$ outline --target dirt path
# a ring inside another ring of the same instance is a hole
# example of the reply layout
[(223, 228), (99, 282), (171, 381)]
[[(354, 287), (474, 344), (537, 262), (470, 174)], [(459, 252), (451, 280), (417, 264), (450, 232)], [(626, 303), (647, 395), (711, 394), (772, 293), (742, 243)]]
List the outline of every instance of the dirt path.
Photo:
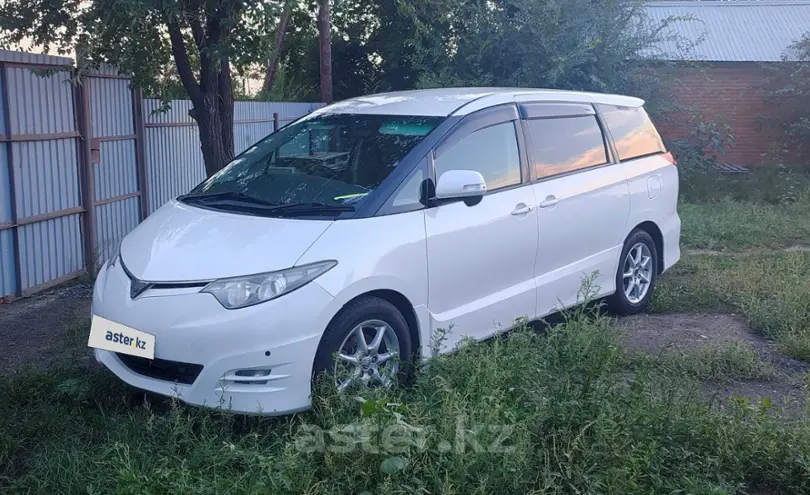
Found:
[(735, 394), (754, 399), (770, 398), (776, 407), (787, 412), (800, 411), (807, 401), (807, 394), (803, 380), (810, 367), (803, 362), (788, 358), (778, 353), (774, 345), (751, 331), (743, 318), (730, 314), (694, 314), (675, 313), (665, 314), (641, 315), (620, 319), (617, 324), (623, 341), (629, 350), (642, 351), (654, 356), (666, 353), (685, 354), (699, 350), (738, 343), (752, 348), (762, 362), (773, 367), (775, 373), (772, 379), (760, 380), (704, 381), (706, 396), (711, 399), (725, 399)]
[(84, 331), (84, 323), (89, 322), (92, 286), (84, 283), (62, 287), (34, 296), (0, 306), (0, 374), (8, 373), (28, 365), (47, 367), (58, 361), (66, 344), (75, 336), (70, 333)]

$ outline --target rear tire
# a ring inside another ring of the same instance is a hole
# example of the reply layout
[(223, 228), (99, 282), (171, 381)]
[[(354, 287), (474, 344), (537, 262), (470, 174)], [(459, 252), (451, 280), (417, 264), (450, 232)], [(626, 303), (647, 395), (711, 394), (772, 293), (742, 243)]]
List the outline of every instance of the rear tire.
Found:
[(316, 354), (313, 370), (315, 375), (325, 372), (331, 376), (339, 390), (353, 386), (372, 387), (389, 387), (396, 380), (403, 384), (411, 374), (412, 345), (409, 328), (406, 320), (395, 306), (386, 300), (370, 296), (360, 298), (349, 303), (333, 318), (325, 331)]
[(654, 241), (648, 232), (637, 228), (629, 235), (624, 244), (616, 274), (616, 292), (606, 299), (609, 310), (621, 315), (630, 315), (639, 313), (645, 310), (652, 296), (657, 278), (658, 254)]

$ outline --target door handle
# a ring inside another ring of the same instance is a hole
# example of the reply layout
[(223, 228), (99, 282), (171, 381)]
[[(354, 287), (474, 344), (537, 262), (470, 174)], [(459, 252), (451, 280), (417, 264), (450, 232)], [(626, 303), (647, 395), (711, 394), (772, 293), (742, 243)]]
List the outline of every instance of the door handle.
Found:
[(559, 201), (560, 200), (553, 195), (548, 195), (545, 200), (539, 203), (540, 208), (546, 208), (555, 206)]
[(533, 210), (533, 207), (520, 203), (515, 208), (511, 213), (511, 215), (518, 216), (526, 215), (527, 214)]

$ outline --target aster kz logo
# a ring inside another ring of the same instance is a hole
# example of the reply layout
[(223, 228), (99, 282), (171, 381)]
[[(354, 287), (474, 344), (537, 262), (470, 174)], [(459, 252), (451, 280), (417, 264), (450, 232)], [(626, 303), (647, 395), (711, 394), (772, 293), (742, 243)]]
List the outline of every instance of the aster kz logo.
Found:
[(120, 332), (118, 333), (114, 333), (107, 330), (105, 338), (108, 341), (115, 343), (119, 343), (124, 345), (146, 350), (146, 342), (136, 337), (134, 338), (127, 336)]

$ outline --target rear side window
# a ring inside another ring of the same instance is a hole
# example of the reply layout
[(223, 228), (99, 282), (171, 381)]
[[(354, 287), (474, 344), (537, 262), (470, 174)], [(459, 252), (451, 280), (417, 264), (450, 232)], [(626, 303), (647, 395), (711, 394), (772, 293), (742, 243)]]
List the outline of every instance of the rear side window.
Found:
[(536, 178), (539, 179), (608, 163), (608, 157), (602, 132), (595, 115), (531, 120), (525, 121), (529, 134), (529, 145)]
[(620, 161), (628, 160), (667, 151), (664, 144), (647, 113), (642, 107), (633, 108), (608, 105), (599, 105), (614, 141)]

